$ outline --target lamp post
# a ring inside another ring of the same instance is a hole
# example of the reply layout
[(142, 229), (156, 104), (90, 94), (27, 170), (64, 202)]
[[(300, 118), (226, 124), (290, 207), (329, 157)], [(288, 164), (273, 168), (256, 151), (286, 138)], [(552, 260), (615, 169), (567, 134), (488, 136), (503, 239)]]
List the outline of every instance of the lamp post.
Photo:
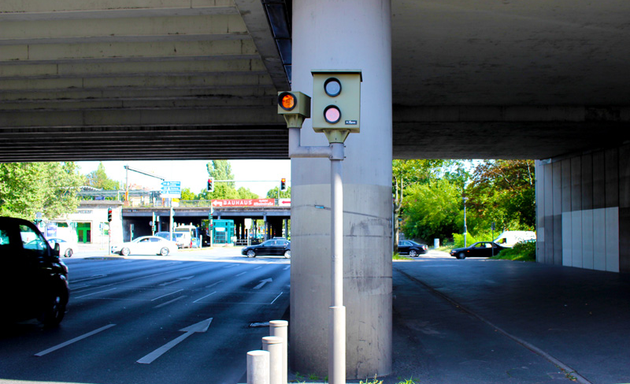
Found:
[(463, 197), (464, 216), (464, 247), (467, 247), (467, 232), (466, 213), (466, 202), (468, 198), (464, 196)]

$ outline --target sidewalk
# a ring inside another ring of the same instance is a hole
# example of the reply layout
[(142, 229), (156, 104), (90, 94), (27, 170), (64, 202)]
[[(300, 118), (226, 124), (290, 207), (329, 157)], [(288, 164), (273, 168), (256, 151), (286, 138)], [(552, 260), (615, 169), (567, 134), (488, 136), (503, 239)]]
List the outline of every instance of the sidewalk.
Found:
[(394, 263), (394, 374), (384, 380), (384, 384), (398, 383), (402, 379), (414, 378), (419, 383), (551, 383), (578, 381), (582, 383), (630, 383), (630, 276), (618, 274), (539, 264), (494, 260), (421, 259)]

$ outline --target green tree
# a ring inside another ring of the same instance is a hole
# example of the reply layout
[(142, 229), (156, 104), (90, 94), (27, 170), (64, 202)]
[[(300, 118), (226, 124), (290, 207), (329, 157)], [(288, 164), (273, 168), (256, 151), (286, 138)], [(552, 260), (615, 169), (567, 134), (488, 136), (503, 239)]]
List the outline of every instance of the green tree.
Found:
[(195, 200), (197, 199), (197, 195), (194, 194), (190, 189), (191, 188), (185, 188), (181, 190), (181, 200)]
[[(214, 160), (206, 164), (209, 176), (214, 178), (216, 180), (234, 180), (230, 163), (226, 160)], [(223, 182), (221, 183), (229, 186), (235, 190), (235, 182)], [(216, 190), (216, 184), (215, 187)]]
[(57, 218), (75, 211), (79, 204), (77, 193), (80, 186), (84, 184), (84, 177), (78, 173), (78, 168), (75, 163), (0, 163), (0, 215), (18, 217), (33, 221), (39, 211), (47, 218)]
[(535, 171), (534, 160), (488, 160), (478, 164), (474, 171), (472, 181), (466, 190), (466, 194), (469, 198), (467, 205), (470, 209), (471, 214), (478, 217), (479, 224), (484, 227), (476, 230), (489, 230), (491, 222), (495, 222), (498, 231), (505, 230), (534, 229), (536, 220), (535, 201)]
[(99, 189), (106, 190), (120, 190), (120, 183), (109, 178), (106, 173), (105, 168), (102, 162), (100, 162), (97, 170), (91, 172), (86, 175), (86, 185)]
[(239, 199), (256, 199), (260, 197), (257, 194), (253, 192), (249, 189), (244, 187), (242, 187), (237, 190)]
[[(395, 217), (394, 224), (394, 252), (398, 251), (397, 247), (399, 238), (400, 224), (404, 217), (404, 203), (408, 188), (418, 185), (426, 185), (447, 175), (460, 164), (459, 162), (443, 160), (438, 159), (434, 160), (423, 159), (421, 160), (394, 160), (392, 165), (394, 213)], [(409, 233), (405, 232), (409, 236), (414, 236)]]
[(451, 237), (453, 232), (461, 232), (463, 228), (463, 213), (461, 209), (461, 191), (457, 184), (445, 179), (438, 179), (431, 183), (414, 185), (407, 190), (407, 197), (403, 205), (404, 215), (402, 229), (407, 236), (428, 241), (434, 238), (446, 239)]
[(279, 187), (277, 186), (272, 189), (268, 191), (266, 197), (269, 198), (274, 198), (274, 199), (279, 197), (282, 198), (291, 198), (291, 187), (287, 187), (287, 190), (283, 191), (279, 191)]
[(258, 198), (258, 195), (250, 191), (249, 189), (242, 187), (237, 190), (235, 187), (235, 182), (227, 181), (225, 180), (234, 180), (234, 176), (232, 172), (231, 166), (227, 160), (213, 160), (207, 164), (208, 176), (215, 178), (214, 188), (214, 192), (207, 192), (207, 190), (203, 190), (198, 194), (199, 199), (209, 200), (216, 199), (243, 199)]

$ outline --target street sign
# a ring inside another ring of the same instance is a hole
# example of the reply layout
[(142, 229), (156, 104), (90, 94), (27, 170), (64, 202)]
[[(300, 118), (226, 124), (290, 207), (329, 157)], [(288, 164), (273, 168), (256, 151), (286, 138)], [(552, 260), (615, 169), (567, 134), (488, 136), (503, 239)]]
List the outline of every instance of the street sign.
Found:
[(162, 181), (161, 186), (162, 184), (161, 191), (161, 198), (181, 198), (181, 181)]

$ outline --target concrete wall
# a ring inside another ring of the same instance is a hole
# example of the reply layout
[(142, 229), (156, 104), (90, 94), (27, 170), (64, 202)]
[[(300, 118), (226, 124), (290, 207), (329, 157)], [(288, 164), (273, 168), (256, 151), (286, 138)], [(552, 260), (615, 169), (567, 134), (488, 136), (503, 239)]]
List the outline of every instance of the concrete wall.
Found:
[(536, 162), (537, 183), (536, 190), (538, 239), (537, 250), (537, 262), (614, 272), (630, 272), (630, 144), (625, 144), (620, 147)]

